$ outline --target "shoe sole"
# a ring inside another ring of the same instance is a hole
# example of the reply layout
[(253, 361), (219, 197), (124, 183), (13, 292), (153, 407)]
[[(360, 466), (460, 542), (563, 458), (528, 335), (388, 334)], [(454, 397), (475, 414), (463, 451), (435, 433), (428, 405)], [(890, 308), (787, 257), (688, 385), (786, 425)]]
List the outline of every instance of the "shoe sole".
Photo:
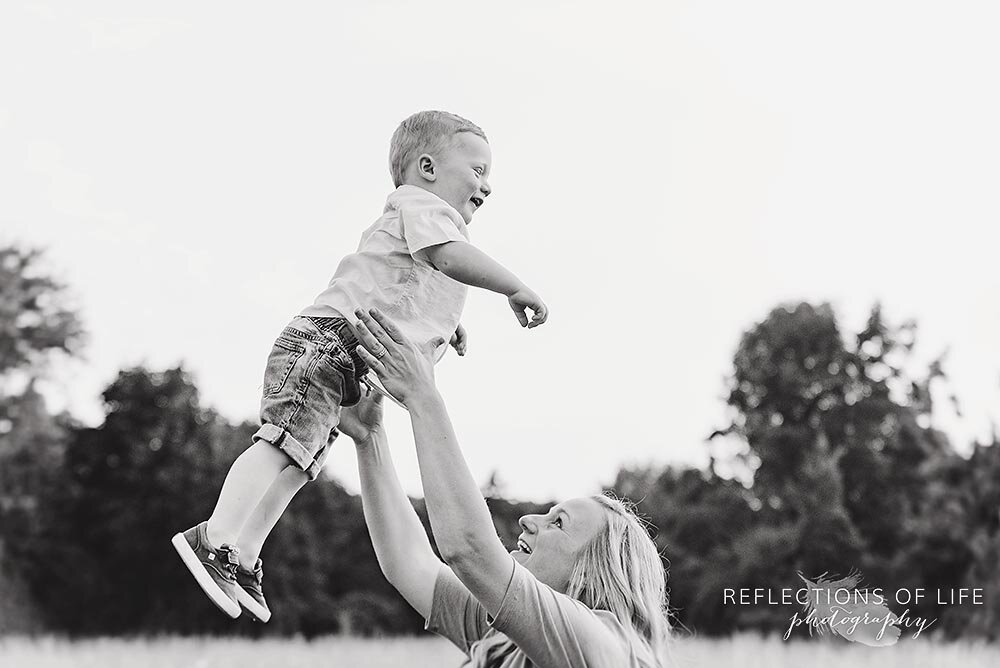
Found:
[(263, 623), (267, 623), (271, 616), (271, 612), (267, 608), (262, 606), (245, 590), (241, 587), (237, 585), (236, 594), (238, 603), (257, 621)]
[(241, 613), (240, 605), (229, 597), (214, 581), (190, 546), (182, 533), (178, 533), (171, 539), (171, 543), (198, 584), (211, 601), (225, 614), (234, 619), (238, 618)]

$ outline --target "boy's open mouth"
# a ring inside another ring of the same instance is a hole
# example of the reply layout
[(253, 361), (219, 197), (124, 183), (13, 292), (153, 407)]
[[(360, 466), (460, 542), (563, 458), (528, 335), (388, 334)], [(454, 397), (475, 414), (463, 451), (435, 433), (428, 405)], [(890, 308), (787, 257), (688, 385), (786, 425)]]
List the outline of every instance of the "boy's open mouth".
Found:
[(475, 197), (470, 198), (470, 200), (475, 206), (477, 209), (482, 206), (482, 205), (484, 201), (482, 198)]

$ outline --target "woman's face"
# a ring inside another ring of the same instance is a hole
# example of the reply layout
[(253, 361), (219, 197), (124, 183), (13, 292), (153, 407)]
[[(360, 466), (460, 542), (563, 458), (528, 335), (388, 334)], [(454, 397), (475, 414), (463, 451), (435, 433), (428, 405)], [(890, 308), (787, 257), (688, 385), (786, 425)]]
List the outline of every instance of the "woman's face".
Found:
[(598, 501), (587, 497), (580, 497), (555, 505), (545, 515), (527, 515), (520, 518), (519, 523), (523, 530), (518, 540), (518, 549), (511, 552), (514, 559), (526, 567), (539, 580), (558, 591), (565, 592), (568, 586), (571, 574), (580, 553), (603, 529), (607, 521), (606, 512)]

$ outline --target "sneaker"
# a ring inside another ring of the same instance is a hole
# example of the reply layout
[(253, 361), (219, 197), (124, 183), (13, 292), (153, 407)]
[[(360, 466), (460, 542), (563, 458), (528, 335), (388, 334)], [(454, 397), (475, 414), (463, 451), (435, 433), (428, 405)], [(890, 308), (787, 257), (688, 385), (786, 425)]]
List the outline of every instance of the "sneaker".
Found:
[(264, 623), (268, 622), (271, 616), (271, 612), (268, 607), (263, 594), (261, 585), (263, 576), (262, 561), (258, 559), (252, 571), (239, 566), (236, 572), (237, 581), (236, 596), (239, 603), (255, 620)]
[(234, 620), (242, 613), (237, 597), (236, 571), (238, 566), (238, 548), (227, 543), (216, 549), (207, 540), (207, 521), (182, 533), (178, 533), (172, 538), (171, 542), (190, 572), (205, 593), (216, 606)]

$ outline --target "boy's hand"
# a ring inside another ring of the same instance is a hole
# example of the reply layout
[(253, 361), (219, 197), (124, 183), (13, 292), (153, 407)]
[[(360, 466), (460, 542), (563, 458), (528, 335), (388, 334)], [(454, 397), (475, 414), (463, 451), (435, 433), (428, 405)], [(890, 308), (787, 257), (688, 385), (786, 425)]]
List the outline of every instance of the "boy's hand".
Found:
[(459, 356), (464, 356), (467, 350), (468, 342), (468, 335), (463, 325), (458, 324), (457, 328), (451, 338), (449, 343), (456, 351)]
[[(522, 327), (533, 328), (542, 324), (546, 321), (548, 313), (547, 307), (537, 295), (527, 287), (523, 287), (508, 297), (509, 303), (517, 318)], [(526, 310), (529, 309), (533, 312), (530, 323)]]

